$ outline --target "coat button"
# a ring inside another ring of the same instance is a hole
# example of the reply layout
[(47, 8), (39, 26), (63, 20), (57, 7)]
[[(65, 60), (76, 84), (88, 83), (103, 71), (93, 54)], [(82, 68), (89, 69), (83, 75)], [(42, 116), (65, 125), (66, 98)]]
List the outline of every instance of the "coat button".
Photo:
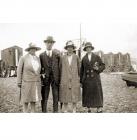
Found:
[(89, 75), (86, 76), (89, 77)]
[(94, 75), (91, 75), (91, 77), (94, 77)]
[(90, 70), (87, 70), (87, 74), (89, 71)]
[(90, 71), (93, 72), (93, 70)]

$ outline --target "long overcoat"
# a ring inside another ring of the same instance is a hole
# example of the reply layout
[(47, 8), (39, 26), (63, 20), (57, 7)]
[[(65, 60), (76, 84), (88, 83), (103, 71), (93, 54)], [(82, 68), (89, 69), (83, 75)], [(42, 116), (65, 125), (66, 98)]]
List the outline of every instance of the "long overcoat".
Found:
[(72, 55), (72, 61), (70, 66), (68, 60), (67, 55), (64, 55), (61, 60), (61, 76), (60, 91), (59, 98), (60, 102), (67, 103), (72, 102), (70, 103), (75, 103), (79, 101), (81, 99), (80, 86), (80, 62), (78, 56), (75, 54)]
[[(82, 60), (81, 64), (80, 77), (80, 81), (82, 85), (82, 103), (83, 107), (92, 107), (94, 108), (99, 107), (103, 107), (103, 94), (102, 87), (101, 83), (100, 74), (105, 68), (105, 64), (104, 64), (99, 56), (92, 53), (91, 61), (89, 61), (88, 56), (88, 54), (85, 55)], [(93, 66), (94, 68), (95, 63), (98, 63), (99, 69), (100, 70), (94, 70)]]

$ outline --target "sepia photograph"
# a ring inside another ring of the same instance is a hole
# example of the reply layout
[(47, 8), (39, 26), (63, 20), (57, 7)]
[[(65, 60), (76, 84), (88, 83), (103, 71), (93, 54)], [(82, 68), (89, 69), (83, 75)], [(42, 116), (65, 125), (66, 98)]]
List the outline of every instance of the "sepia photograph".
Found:
[(44, 139), (48, 140), (72, 140), (86, 140), (91, 139), (100, 140), (136, 140), (137, 112), (137, 13), (137, 0), (49, 0), (0, 0), (0, 129), (1, 139), (12, 140), (25, 139), (40, 140)]
[(137, 112), (136, 94), (137, 92), (137, 56), (136, 54), (137, 50), (136, 43), (137, 25), (133, 23), (125, 23), (118, 21), (120, 22), (94, 23), (90, 22), (74, 23), (76, 22), (64, 23), (59, 22), (57, 23), (0, 23), (1, 39), (0, 43), (1, 47), (0, 54), (0, 113), (19, 113), (23, 112), (27, 113), (31, 112), (42, 113), (115, 113), (133, 113)]

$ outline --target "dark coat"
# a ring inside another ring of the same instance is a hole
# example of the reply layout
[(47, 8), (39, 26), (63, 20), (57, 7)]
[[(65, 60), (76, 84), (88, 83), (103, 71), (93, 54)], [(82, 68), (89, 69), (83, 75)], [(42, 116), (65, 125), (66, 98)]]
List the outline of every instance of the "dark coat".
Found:
[[(52, 66), (53, 78), (53, 82), (54, 80), (56, 84), (59, 85), (60, 81), (60, 54), (56, 53), (58, 52), (52, 51)], [(46, 84), (45, 79), (47, 79), (48, 79), (50, 72), (48, 60), (48, 57), (46, 51), (40, 54), (41, 69), (41, 74), (45, 74), (45, 77), (47, 78), (44, 79), (42, 78), (44, 86)]]
[[(93, 53), (92, 52), (92, 56), (91, 61), (89, 61), (87, 53), (84, 57), (83, 57), (81, 65), (80, 76), (80, 81), (82, 85), (82, 103), (83, 107), (103, 107), (103, 94), (102, 87), (101, 83), (100, 74), (105, 68), (105, 64), (103, 63), (102, 62), (101, 58)], [(94, 70), (93, 66), (97, 61), (99, 65), (99, 70)]]

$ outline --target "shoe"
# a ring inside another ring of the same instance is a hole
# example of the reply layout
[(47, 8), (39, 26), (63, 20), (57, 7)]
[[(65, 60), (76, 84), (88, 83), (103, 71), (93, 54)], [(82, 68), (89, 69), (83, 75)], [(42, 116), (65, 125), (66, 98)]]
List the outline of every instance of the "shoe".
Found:
[(42, 110), (42, 113), (47, 113), (47, 110)]
[(97, 113), (102, 113), (103, 112), (101, 107), (97, 108)]
[(73, 113), (76, 113), (76, 111), (77, 110), (73, 109)]
[(91, 111), (92, 110), (88, 109), (88, 113), (91, 113)]
[(103, 111), (101, 110), (99, 111), (96, 112), (98, 113), (103, 113)]
[(102, 109), (97, 109), (97, 113), (102, 113), (103, 112)]

